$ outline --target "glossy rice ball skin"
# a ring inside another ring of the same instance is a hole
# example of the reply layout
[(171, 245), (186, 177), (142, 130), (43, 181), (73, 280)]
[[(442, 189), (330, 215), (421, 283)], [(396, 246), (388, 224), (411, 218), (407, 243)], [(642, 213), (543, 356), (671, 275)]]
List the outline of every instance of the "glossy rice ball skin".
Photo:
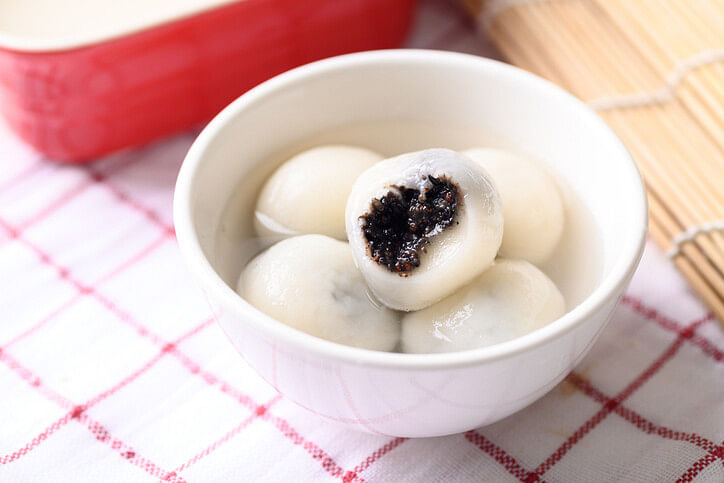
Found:
[(323, 235), (303, 235), (284, 239), (255, 257), (244, 269), (239, 279), (237, 292), (252, 305), (266, 314), (290, 326), (307, 333), (327, 340), (351, 346), (382, 351), (392, 351), (398, 343), (400, 327), (398, 314), (374, 301), (370, 295), (364, 280), (354, 264), (349, 244)]
[(406, 314), (402, 318), (401, 348), (404, 353), (436, 353), (460, 351), (490, 346), (525, 335), (556, 320), (565, 313), (565, 300), (555, 284), (541, 271), (527, 261), (498, 259), (494, 265), (469, 284), (452, 295), (423, 310)]
[(551, 257), (559, 243), (564, 229), (565, 219), (564, 204), (556, 181), (533, 160), (505, 150), (485, 148), (474, 148), (464, 152), (481, 165), (491, 176), (501, 197), (505, 226), (500, 253), (502, 257), (526, 260), (537, 265), (544, 263)]
[(258, 236), (263, 237), (288, 236), (304, 234), (321, 234), (341, 240), (346, 240), (344, 213), (347, 199), (353, 184), (361, 173), (382, 159), (381, 155), (360, 147), (341, 145), (324, 145), (304, 151), (294, 156), (280, 166), (264, 184), (257, 201), (254, 224)]

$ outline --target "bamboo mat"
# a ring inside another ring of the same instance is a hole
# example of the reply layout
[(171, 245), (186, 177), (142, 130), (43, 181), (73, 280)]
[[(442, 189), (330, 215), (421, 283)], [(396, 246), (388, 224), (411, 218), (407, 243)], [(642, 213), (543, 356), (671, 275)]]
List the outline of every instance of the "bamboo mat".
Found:
[(721, 322), (724, 318), (724, 0), (461, 0), (479, 21), (480, 26), (509, 61), (557, 83), (582, 99), (600, 114), (619, 135), (633, 154), (646, 180), (650, 206), (650, 235), (664, 250)]

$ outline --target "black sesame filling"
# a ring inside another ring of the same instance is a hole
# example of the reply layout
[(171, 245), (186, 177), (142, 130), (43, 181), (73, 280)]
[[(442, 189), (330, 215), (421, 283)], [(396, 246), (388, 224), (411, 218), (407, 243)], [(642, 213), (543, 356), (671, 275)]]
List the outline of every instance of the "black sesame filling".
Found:
[(422, 193), (418, 190), (400, 186), (391, 191), (381, 198), (372, 201), (369, 212), (362, 216), (362, 229), (367, 242), (370, 255), (374, 261), (403, 276), (407, 276), (412, 270), (420, 265), (420, 253), (424, 251), (431, 238), (454, 223), (458, 202), (458, 186), (442, 177), (428, 176), (431, 186)]

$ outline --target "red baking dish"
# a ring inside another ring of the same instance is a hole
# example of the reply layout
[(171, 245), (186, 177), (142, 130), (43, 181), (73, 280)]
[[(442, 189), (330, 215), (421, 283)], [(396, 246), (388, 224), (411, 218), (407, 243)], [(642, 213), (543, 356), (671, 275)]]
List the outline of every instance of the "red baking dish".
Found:
[(26, 39), (0, 31), (0, 110), (15, 132), (49, 159), (79, 163), (128, 146), (137, 145), (191, 126), (211, 117), (235, 97), (267, 78), (295, 66), (325, 57), (355, 51), (395, 47), (401, 43), (409, 27), (415, 0), (238, 0), (228, 4), (138, 27), (83, 39)]

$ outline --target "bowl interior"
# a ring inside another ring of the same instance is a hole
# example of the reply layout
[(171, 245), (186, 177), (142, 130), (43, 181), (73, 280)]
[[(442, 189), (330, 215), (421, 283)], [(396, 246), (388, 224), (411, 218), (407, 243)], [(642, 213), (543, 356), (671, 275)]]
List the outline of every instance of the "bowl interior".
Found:
[(640, 176), (622, 145), (602, 121), (572, 97), (541, 79), (504, 64), (467, 55), (427, 51), (390, 51), (354, 54), (315, 63), (276, 77), (243, 96), (218, 116), (201, 135), (188, 158), (195, 158), (191, 167), (185, 166), (178, 183), (188, 196), (176, 203), (176, 211), (188, 211), (192, 232), (207, 262), (227, 285), (233, 288), (242, 266), (260, 246), (252, 237), (252, 213), (256, 196), (264, 180), (280, 162), (304, 148), (327, 142), (360, 144), (388, 155), (429, 147), (467, 148), (477, 145), (506, 147), (526, 152), (540, 159), (562, 184), (569, 217), (563, 242), (552, 262), (543, 269), (561, 286), (570, 308), (585, 304), (592, 294), (603, 289), (611, 291), (630, 272), (639, 257), (646, 226), (645, 203)]

